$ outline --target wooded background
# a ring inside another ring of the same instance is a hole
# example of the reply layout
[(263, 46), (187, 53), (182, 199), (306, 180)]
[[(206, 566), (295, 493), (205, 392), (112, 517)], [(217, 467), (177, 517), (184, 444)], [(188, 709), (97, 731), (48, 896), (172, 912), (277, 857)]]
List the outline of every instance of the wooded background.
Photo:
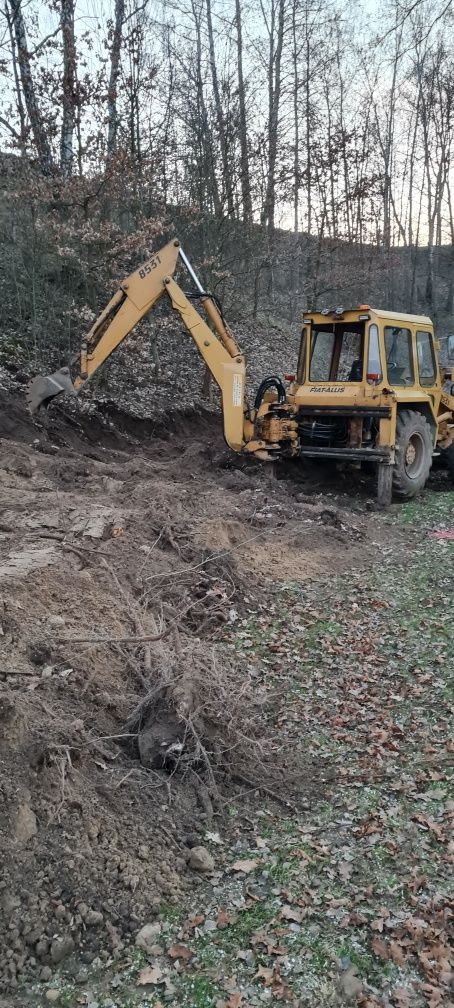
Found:
[(49, 350), (69, 351), (110, 294), (113, 282), (170, 237), (178, 232), (207, 285), (223, 298), (232, 321), (252, 317), (264, 325), (278, 319), (296, 329), (303, 308), (368, 300), (382, 306), (431, 314), (442, 336), (454, 325), (454, 230), (452, 150), (454, 137), (454, 65), (452, 0), (394, 0), (382, 6), (337, 0), (191, 0), (161, 3), (150, 0), (49, 0), (1, 0), (0, 135), (1, 314), (3, 353), (15, 347), (37, 359)]

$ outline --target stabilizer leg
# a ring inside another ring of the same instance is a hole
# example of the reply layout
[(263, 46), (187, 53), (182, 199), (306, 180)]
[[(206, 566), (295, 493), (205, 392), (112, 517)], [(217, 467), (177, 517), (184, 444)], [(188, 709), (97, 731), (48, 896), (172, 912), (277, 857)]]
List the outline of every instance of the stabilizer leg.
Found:
[(390, 506), (392, 499), (393, 465), (379, 463), (377, 467), (377, 493), (376, 498), (378, 509), (386, 509)]

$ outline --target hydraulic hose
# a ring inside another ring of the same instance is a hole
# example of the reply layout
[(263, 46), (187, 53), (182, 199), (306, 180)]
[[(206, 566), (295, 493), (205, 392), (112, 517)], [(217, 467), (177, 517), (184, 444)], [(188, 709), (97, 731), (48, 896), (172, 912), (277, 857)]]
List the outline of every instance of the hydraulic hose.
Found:
[(269, 376), (262, 381), (259, 386), (255, 397), (254, 406), (255, 410), (258, 410), (263, 400), (265, 393), (271, 389), (273, 389), (277, 392), (278, 400), (278, 404), (284, 404), (286, 400), (286, 392), (285, 387), (281, 379), (276, 376)]

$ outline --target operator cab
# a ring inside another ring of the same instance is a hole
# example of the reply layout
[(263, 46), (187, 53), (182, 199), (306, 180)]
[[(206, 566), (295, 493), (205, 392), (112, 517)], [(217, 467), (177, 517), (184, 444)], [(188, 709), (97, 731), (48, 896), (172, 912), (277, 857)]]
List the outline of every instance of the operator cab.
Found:
[[(397, 390), (407, 389), (419, 384), (424, 388), (434, 387), (437, 380), (437, 366), (432, 324), (429, 319), (407, 315), (393, 315), (389, 312), (377, 312), (364, 304), (355, 309), (310, 313), (304, 320), (298, 362), (297, 385), (315, 386), (320, 393), (340, 393), (344, 399), (347, 394), (355, 396), (361, 391), (348, 386), (358, 385), (391, 387)], [(449, 352), (454, 355), (454, 336), (448, 339)]]
[(392, 456), (394, 415), (400, 401), (407, 403), (413, 394), (420, 400), (426, 393), (428, 408), (433, 412), (437, 389), (438, 371), (432, 322), (429, 318), (373, 309), (363, 304), (355, 308), (308, 312), (304, 318), (298, 364), (297, 378), (290, 391), (297, 418), (301, 455), (326, 455), (339, 459), (385, 461)]

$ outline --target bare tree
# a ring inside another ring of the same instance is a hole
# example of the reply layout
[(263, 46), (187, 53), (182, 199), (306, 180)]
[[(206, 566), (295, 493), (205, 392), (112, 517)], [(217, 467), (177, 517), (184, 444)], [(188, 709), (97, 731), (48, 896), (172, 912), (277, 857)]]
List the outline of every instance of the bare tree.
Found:
[(109, 160), (114, 154), (116, 149), (118, 126), (117, 98), (118, 92), (123, 27), (125, 16), (125, 0), (115, 0), (114, 19), (112, 30), (112, 40), (110, 52), (110, 69), (108, 91), (108, 114), (107, 137), (107, 153)]
[(235, 0), (235, 16), (237, 43), (238, 102), (239, 118), (240, 164), (240, 177), (242, 198), (243, 220), (247, 222), (252, 222), (252, 204), (249, 163), (248, 137), (245, 92), (245, 84), (243, 68), (243, 40), (242, 27), (241, 0)]
[(261, 218), (262, 224), (266, 225), (270, 232), (274, 232), (275, 222), (276, 190), (276, 165), (278, 145), (279, 110), (281, 98), (281, 67), (284, 33), (285, 0), (271, 0), (269, 18), (261, 2), (261, 6), (268, 33), (269, 43), (268, 80), (268, 113), (267, 134), (268, 156), (266, 188), (264, 204), (262, 209)]
[(15, 34), (13, 30), (12, 15), (6, 3), (4, 11), (8, 29), (8, 33), (10, 41), (12, 65), (14, 79), (17, 108), (19, 119), (19, 131), (17, 131), (11, 123), (2, 117), (2, 122), (18, 142), (22, 155), (25, 156), (26, 132), (26, 113), (23, 102), (20, 78), (20, 73), (18, 65), (18, 58)]
[(31, 64), (21, 0), (5, 0), (9, 5), (9, 10), (16, 46), (18, 66), (25, 107), (30, 121), (31, 130), (40, 167), (44, 174), (52, 174), (55, 169), (54, 161), (43, 118), (39, 104), (32, 75)]
[(223, 179), (226, 195), (228, 215), (233, 217), (235, 213), (233, 180), (232, 175), (232, 166), (229, 160), (229, 154), (226, 127), (219, 86), (216, 62), (215, 43), (213, 28), (211, 0), (206, 0), (206, 7), (211, 77), (219, 140), (221, 156)]
[(63, 87), (61, 141), (61, 169), (63, 177), (66, 181), (71, 176), (73, 164), (73, 139), (75, 123), (75, 109), (77, 100), (76, 89), (76, 54), (74, 28), (74, 0), (61, 0), (60, 15), (60, 22), (62, 34), (63, 60)]

